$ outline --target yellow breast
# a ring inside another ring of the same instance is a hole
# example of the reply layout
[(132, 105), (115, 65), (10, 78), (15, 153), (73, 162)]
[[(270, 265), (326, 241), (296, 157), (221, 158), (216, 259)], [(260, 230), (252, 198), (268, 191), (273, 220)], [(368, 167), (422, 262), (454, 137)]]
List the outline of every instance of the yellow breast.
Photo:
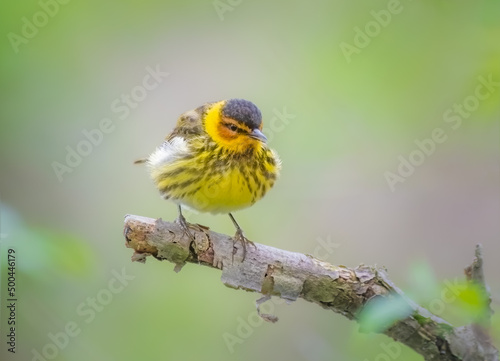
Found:
[[(250, 206), (258, 200), (262, 198), (273, 185), (278, 175), (280, 167), (280, 160), (273, 151), (264, 147), (255, 157), (247, 158), (232, 158), (231, 154), (226, 153), (217, 148), (207, 151), (189, 149), (183, 145), (176, 144), (175, 149), (168, 148), (158, 149), (150, 158), (151, 175), (157, 187), (165, 198), (187, 207), (201, 212), (220, 213), (227, 213)], [(180, 150), (184, 152), (180, 154), (175, 153)]]
[(227, 213), (250, 206), (265, 194), (259, 192), (262, 179), (257, 178), (258, 184), (252, 179), (246, 179), (238, 169), (229, 169), (224, 174), (207, 177), (200, 183), (200, 189), (193, 194), (179, 199), (180, 203), (186, 206), (202, 212), (219, 213)]

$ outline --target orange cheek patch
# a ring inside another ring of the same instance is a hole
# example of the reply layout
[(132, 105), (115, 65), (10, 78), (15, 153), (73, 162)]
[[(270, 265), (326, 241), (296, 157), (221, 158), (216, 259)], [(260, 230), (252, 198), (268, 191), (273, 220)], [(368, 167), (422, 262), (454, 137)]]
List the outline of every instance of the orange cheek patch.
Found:
[[(238, 133), (239, 132), (232, 131), (225, 126), (224, 123), (232, 123), (234, 122), (223, 117), (222, 122), (217, 124), (216, 129), (216, 140), (223, 146), (232, 151), (239, 152), (245, 152), (249, 148), (254, 147), (259, 145), (259, 141), (253, 139), (246, 135)], [(240, 128), (244, 125), (239, 124)]]
[(225, 126), (221, 124), (219, 124), (218, 127), (218, 132), (219, 136), (225, 140), (227, 140), (229, 141), (237, 138), (238, 134), (230, 130)]

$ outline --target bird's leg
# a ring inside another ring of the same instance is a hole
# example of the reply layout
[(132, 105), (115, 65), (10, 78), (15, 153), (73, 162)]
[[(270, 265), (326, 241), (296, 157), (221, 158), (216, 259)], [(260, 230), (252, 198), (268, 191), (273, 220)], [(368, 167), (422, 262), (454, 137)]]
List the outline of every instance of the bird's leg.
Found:
[[(234, 237), (233, 238), (233, 248), (236, 242), (240, 242), (242, 245), (243, 252), (242, 263), (245, 259), (246, 255), (246, 249), (247, 243), (252, 245), (255, 249), (256, 248), (255, 244), (251, 241), (247, 239), (244, 235), (242, 230), (231, 213), (229, 213), (229, 217), (230, 217), (236, 229), (236, 233)], [(233, 250), (232, 255), (232, 263), (234, 260), (234, 250)]]
[(192, 234), (189, 230), (189, 225), (186, 220), (182, 213), (181, 207), (182, 206), (178, 205), (178, 209), (179, 215), (176, 221), (177, 221), (183, 230), (186, 235), (193, 241), (195, 240), (193, 235)]

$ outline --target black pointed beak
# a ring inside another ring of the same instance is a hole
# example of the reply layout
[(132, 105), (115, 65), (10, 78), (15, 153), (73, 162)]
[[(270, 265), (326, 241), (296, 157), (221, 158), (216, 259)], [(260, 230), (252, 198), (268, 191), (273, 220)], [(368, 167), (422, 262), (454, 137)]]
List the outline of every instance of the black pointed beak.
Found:
[(256, 128), (257, 129), (253, 129), (249, 136), (255, 139), (259, 140), (265, 143), (266, 141), (267, 143), (267, 139), (266, 137), (260, 130)]

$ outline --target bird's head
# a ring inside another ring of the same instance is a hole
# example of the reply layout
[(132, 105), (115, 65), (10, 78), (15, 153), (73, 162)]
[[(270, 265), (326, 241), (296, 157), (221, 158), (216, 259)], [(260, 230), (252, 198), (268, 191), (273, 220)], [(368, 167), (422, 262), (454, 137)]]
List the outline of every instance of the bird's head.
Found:
[(263, 143), (266, 143), (267, 139), (262, 132), (262, 116), (260, 111), (255, 104), (249, 101), (241, 99), (231, 99), (214, 103), (209, 106), (206, 112), (204, 119), (206, 132), (219, 145), (233, 152), (243, 153), (249, 150), (261, 147)]

